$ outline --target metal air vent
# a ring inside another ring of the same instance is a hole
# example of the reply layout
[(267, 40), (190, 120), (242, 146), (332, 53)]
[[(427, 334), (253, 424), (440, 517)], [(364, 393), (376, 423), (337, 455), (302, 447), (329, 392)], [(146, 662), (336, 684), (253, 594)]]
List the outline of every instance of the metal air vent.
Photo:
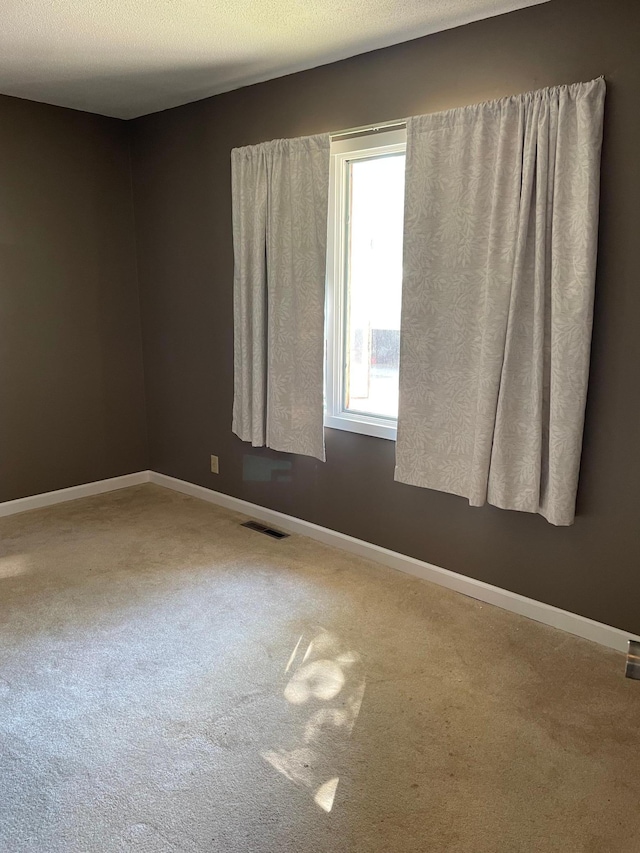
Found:
[(267, 526), (259, 522), (252, 520), (243, 523), (241, 526), (269, 536), (276, 539), (281, 539), (286, 538), (290, 535), (286, 533)]
[(633, 641), (629, 641), (629, 647), (626, 662), (626, 670), (625, 675), (629, 678), (640, 680), (640, 641)]

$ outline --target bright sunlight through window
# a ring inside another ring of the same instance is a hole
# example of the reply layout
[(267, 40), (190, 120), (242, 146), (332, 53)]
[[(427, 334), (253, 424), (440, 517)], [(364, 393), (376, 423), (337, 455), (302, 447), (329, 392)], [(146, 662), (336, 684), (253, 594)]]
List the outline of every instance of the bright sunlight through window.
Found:
[(332, 142), (329, 241), (328, 239), (327, 376), (325, 425), (332, 427), (395, 439), (397, 422), (400, 332), (404, 182), (406, 134), (403, 129)]

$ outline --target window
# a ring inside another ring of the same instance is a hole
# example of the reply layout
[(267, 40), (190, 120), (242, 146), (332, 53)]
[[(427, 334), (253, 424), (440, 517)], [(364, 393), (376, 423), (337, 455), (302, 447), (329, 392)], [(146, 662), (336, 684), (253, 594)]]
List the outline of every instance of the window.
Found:
[(404, 184), (406, 130), (393, 130), (332, 142), (327, 271), (327, 307), (326, 426), (387, 438), (395, 439), (397, 425), (402, 266)]

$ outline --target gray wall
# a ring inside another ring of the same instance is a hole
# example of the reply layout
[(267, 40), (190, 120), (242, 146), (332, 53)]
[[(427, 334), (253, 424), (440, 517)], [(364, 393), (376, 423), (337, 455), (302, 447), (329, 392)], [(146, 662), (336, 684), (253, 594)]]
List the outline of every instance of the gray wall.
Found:
[(140, 328), (127, 123), (0, 95), (0, 500), (7, 500), (147, 468), (147, 454)]
[[(638, 284), (640, 265), (640, 56), (637, 45), (640, 11), (635, 0), (553, 0), (549, 3), (139, 119), (133, 123), (132, 147), (151, 465), (156, 470), (277, 509), (627, 630), (640, 632), (638, 486), (640, 478), (640, 288)], [(554, 528), (538, 516), (468, 506), (464, 499), (393, 482), (394, 444), (384, 440), (327, 430), (327, 463), (250, 448), (232, 435), (232, 254), (229, 150), (234, 146), (343, 128), (463, 105), (550, 85), (589, 80), (604, 73), (609, 83), (603, 166), (601, 239), (592, 366), (577, 520), (572, 528)], [(291, 464), (261, 482), (256, 459)], [(209, 454), (219, 454), (221, 474), (209, 474)]]

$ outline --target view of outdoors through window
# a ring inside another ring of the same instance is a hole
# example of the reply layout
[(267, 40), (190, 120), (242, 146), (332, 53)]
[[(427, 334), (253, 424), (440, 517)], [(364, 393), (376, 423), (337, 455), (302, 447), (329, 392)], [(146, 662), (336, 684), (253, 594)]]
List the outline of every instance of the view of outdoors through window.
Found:
[(405, 157), (403, 153), (351, 160), (349, 164), (349, 216), (347, 228), (346, 289), (347, 313), (344, 408), (348, 411), (397, 419), (402, 268), (404, 180)]

